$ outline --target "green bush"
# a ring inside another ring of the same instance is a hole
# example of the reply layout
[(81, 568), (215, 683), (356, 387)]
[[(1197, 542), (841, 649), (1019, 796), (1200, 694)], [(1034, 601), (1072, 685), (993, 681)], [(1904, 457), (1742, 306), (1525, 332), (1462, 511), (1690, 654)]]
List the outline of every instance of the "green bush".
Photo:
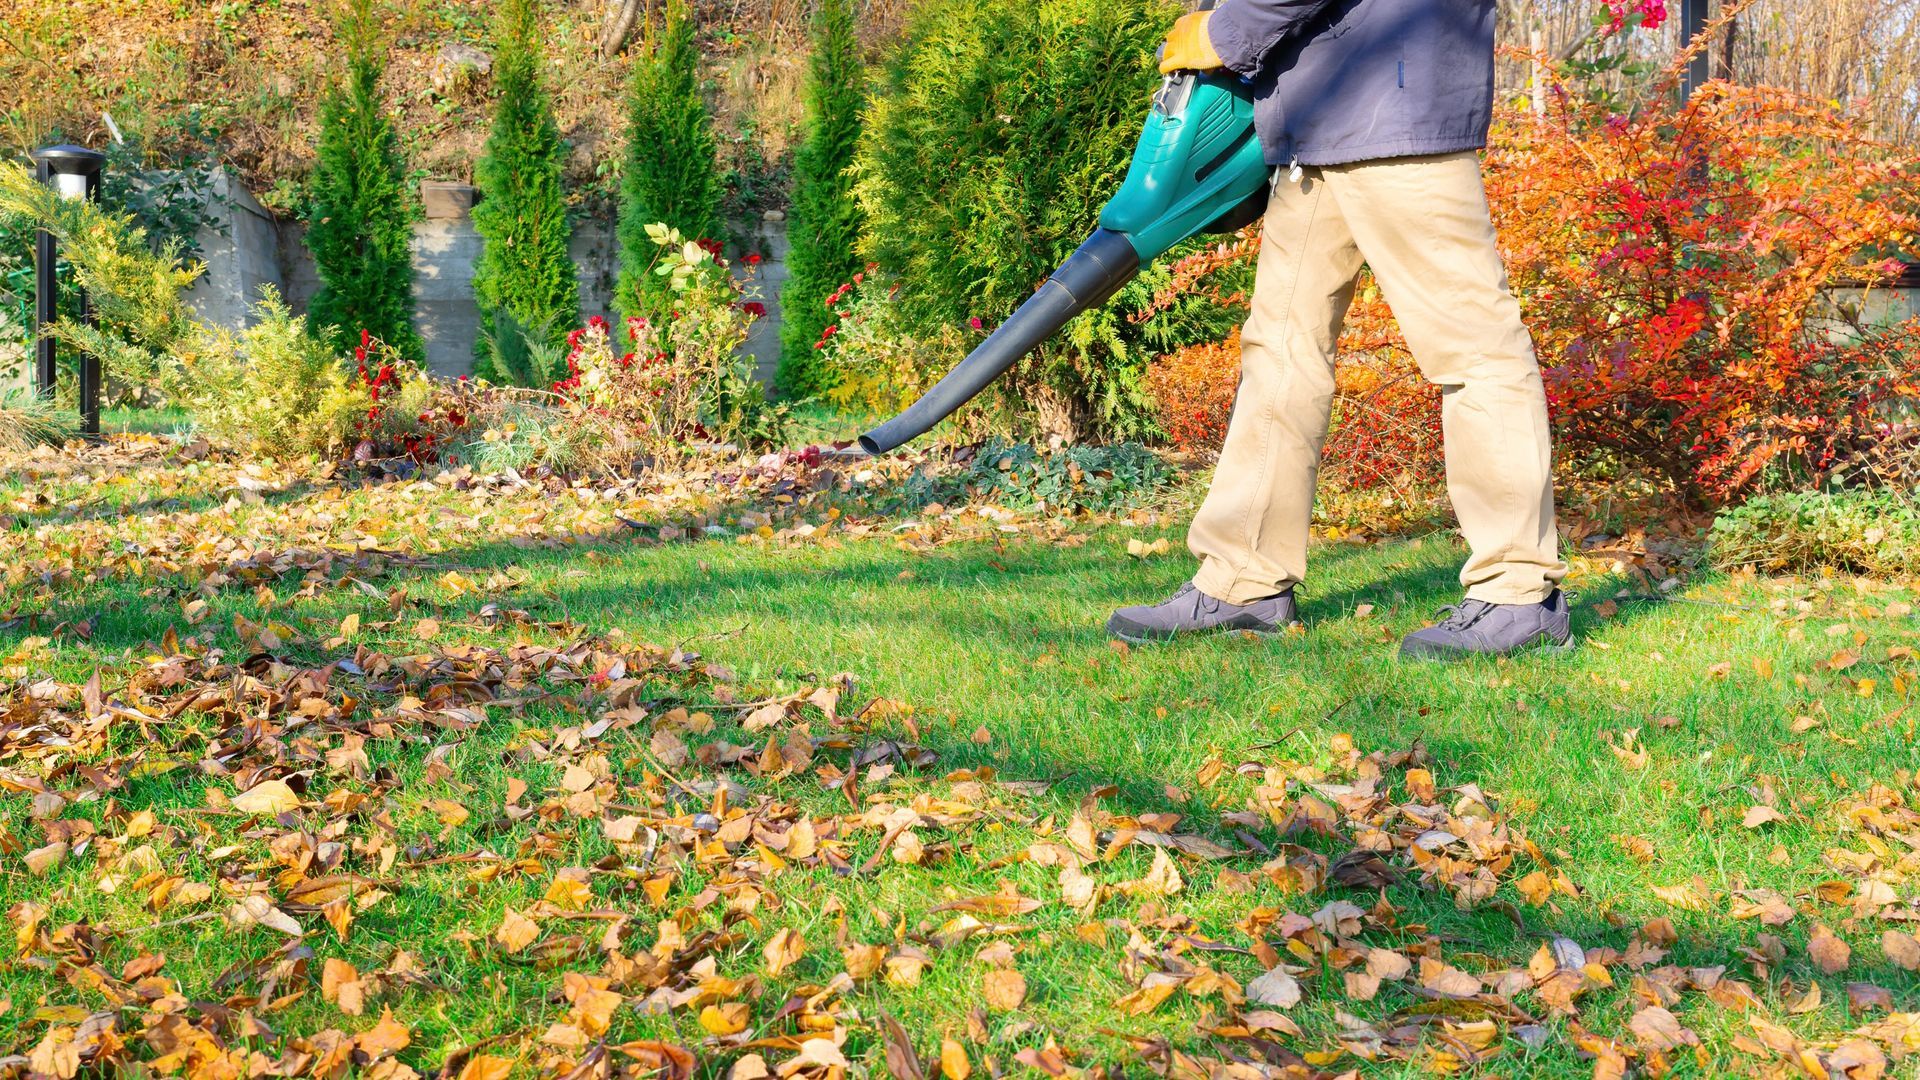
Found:
[(1833, 492), (1788, 493), (1756, 496), (1717, 515), (1710, 534), (1710, 556), (1722, 568), (1751, 565), (1762, 571), (1803, 571), (1826, 567), (1872, 575), (1893, 576), (1920, 574), (1920, 509), (1908, 493), (1889, 490), (1850, 490)]
[(566, 350), (564, 344), (553, 344), (551, 331), (543, 327), (528, 328), (522, 325), (509, 310), (501, 308), (483, 329), (476, 345), (476, 375), (494, 384), (545, 389), (566, 376)]
[(380, 95), (379, 80), (387, 59), (373, 0), (346, 0), (335, 28), (347, 60), (345, 75), (328, 88), (320, 105), (320, 136), (311, 187), (306, 243), (313, 256), (322, 285), (308, 307), (312, 326), (320, 331), (370, 332), (415, 360), (424, 359), (424, 345), (413, 324), (411, 234), (418, 207), (409, 194), (396, 132)]
[[(917, 17), (872, 100), (856, 166), (857, 192), (867, 219), (862, 245), (865, 256), (900, 275), (921, 325), (967, 326), (976, 318), (989, 327), (1005, 319), (1086, 236), (1122, 178), (1156, 84), (1153, 51), (1176, 10), (1162, 0), (942, 0)], [(1002, 395), (1044, 427), (1069, 434), (1144, 435), (1153, 429), (1141, 375), (1148, 357), (1141, 327), (1123, 317), (1126, 306), (1145, 306), (1139, 288), (1104, 311), (1088, 314), (1003, 380)]]
[[(565, 150), (542, 76), (541, 0), (506, 0), (498, 16), (494, 65), (497, 104), (491, 133), (474, 175), (483, 200), (472, 211), (473, 224), (485, 242), (473, 282), (482, 325), (476, 352), (476, 374), (493, 381), (543, 387), (552, 381), (552, 373), (498, 368), (492, 362), (502, 349), (524, 351), (531, 344), (557, 345), (578, 318), (578, 279), (569, 251), (570, 230), (562, 185)], [(509, 341), (532, 334), (532, 342)]]
[(76, 283), (87, 290), (98, 322), (93, 326), (64, 315), (51, 329), (68, 356), (84, 349), (100, 358), (105, 377), (113, 384), (157, 389), (175, 396), (188, 368), (213, 339), (182, 297), (200, 273), (198, 267), (184, 267), (174, 244), (163, 244), (157, 254), (129, 215), (79, 200), (63, 199), (21, 164), (0, 160), (0, 217), (52, 232)]
[(664, 28), (656, 41), (649, 25), (648, 41), (636, 60), (628, 96), (628, 138), (623, 167), (618, 232), (622, 261), (615, 302), (625, 316), (656, 314), (668, 292), (651, 273), (658, 251), (646, 228), (661, 222), (689, 237), (717, 241), (725, 232), (720, 213), (722, 189), (716, 166), (714, 134), (702, 95), (699, 74), (700, 54), (694, 38), (695, 27), (688, 0), (668, 0)]
[(252, 310), (252, 324), (232, 338), (223, 338), (196, 360), (192, 380), (182, 380), (179, 398), (203, 428), (225, 442), (275, 458), (296, 458), (338, 449), (344, 427), (342, 412), (359, 404), (339, 405), (348, 384), (348, 371), (327, 342), (309, 332), (305, 319), (293, 315), (272, 287), (266, 287)]
[(852, 191), (851, 167), (858, 143), (865, 82), (852, 0), (820, 0), (814, 23), (811, 61), (806, 86), (806, 135), (795, 157), (793, 195), (789, 218), (789, 276), (782, 289), (782, 347), (777, 376), (781, 391), (792, 396), (812, 396), (832, 384), (815, 347), (832, 316), (824, 300), (861, 268), (856, 246), (862, 217)]

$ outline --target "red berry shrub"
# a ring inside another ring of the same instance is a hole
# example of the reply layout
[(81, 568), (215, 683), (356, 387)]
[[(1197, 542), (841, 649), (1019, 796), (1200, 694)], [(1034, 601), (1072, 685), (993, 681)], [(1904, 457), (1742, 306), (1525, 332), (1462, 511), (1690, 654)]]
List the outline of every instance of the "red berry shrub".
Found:
[[(1489, 195), (1509, 272), (1540, 354), (1562, 457), (1603, 453), (1654, 471), (1689, 501), (1711, 505), (1759, 489), (1805, 486), (1911, 428), (1920, 385), (1920, 321), (1877, 327), (1848, 320), (1832, 300), (1832, 289), (1883, 286), (1920, 236), (1920, 172), (1913, 149), (1874, 143), (1840, 106), (1799, 100), (1777, 91), (1715, 83), (1683, 103), (1656, 89), (1637, 113), (1613, 114), (1607, 98), (1561, 94), (1547, 117), (1503, 109), (1486, 160)], [(1362, 485), (1403, 473), (1439, 476), (1436, 397), (1420, 385), (1385, 304), (1364, 282), (1348, 322), (1329, 466)], [(1182, 446), (1216, 442), (1223, 429), (1222, 394), (1231, 395), (1234, 366), (1222, 358), (1192, 349), (1160, 360), (1150, 376), (1164, 430)], [(1255, 245), (1243, 239), (1194, 259), (1251, 259)], [(1176, 267), (1174, 291), (1203, 276), (1203, 267)], [(1658, 4), (1635, 7), (1643, 23), (1659, 16)]]
[(1157, 406), (1159, 425), (1175, 447), (1189, 452), (1217, 448), (1224, 437), (1234, 402), (1240, 362), (1239, 330), (1235, 330), (1224, 342), (1188, 346), (1153, 361), (1146, 373), (1148, 389)]
[(1556, 425), (1568, 449), (1606, 450), (1653, 468), (1696, 503), (1720, 502), (1760, 486), (1805, 486), (1842, 458), (1871, 448), (1912, 405), (1920, 384), (1917, 324), (1841, 327), (1830, 319), (1832, 288), (1881, 285), (1900, 268), (1887, 257), (1920, 231), (1914, 153), (1872, 143), (1853, 119), (1832, 105), (1797, 100), (1777, 91), (1712, 84), (1681, 106), (1657, 101), (1637, 116), (1603, 115), (1599, 107), (1568, 100), (1548, 118), (1504, 115), (1488, 158), (1488, 184), (1510, 272), (1542, 356)]

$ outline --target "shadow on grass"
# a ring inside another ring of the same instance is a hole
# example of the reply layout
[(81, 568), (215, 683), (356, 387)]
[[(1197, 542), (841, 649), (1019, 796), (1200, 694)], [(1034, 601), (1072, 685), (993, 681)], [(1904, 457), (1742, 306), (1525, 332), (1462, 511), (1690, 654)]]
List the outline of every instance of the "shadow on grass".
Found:
[[(638, 639), (690, 645), (733, 664), (752, 648), (701, 644), (742, 621), (768, 621), (815, 647), (795, 651), (809, 670), (780, 675), (816, 681), (829, 671), (850, 670), (871, 679), (864, 692), (906, 697), (895, 686), (911, 669), (943, 664), (956, 682), (981, 653), (1004, 648), (1016, 662), (1056, 646), (1077, 660), (1113, 662), (1100, 627), (1106, 609), (1170, 592), (1190, 569), (1184, 558), (1138, 562), (1116, 555), (1112, 543), (1066, 548), (1033, 543), (970, 543), (906, 556), (879, 540), (825, 552), (700, 544), (665, 546), (604, 543), (590, 562), (581, 548), (533, 548), (491, 542), (436, 556), (434, 574), (449, 566), (523, 568), (534, 584), (507, 597), (464, 595), (432, 604), (443, 624), (474, 620), (486, 603), (525, 608), (537, 619), (565, 616), (597, 632), (617, 624)], [(1391, 640), (1360, 650), (1305, 651), (1287, 642), (1260, 644), (1215, 641), (1186, 642), (1133, 659), (1151, 665), (1218, 656), (1223, 664), (1291, 666), (1301, 692), (1285, 721), (1322, 746), (1348, 702), (1363, 698), (1374, 712), (1392, 711), (1443, 767), (1445, 782), (1506, 790), (1504, 770), (1518, 757), (1554, 750), (1461, 727), (1447, 706), (1426, 711), (1425, 686), (1390, 664)], [(1114, 813), (1192, 812), (1197, 827), (1223, 840), (1231, 836), (1214, 813), (1165, 795), (1170, 776), (1066, 751), (1060, 742), (1005, 740), (990, 748), (972, 743), (967, 723), (923, 725), (920, 742), (940, 756), (939, 769), (992, 766), (1006, 777), (1056, 780), (1050, 799), (1064, 809), (1101, 786), (1116, 787), (1103, 804)], [(1315, 580), (1332, 584), (1305, 601), (1313, 628), (1333, 630), (1365, 602), (1388, 609), (1375, 616), (1384, 632), (1457, 598), (1456, 546), (1435, 537), (1420, 549), (1341, 545), (1315, 550)], [(1416, 923), (1501, 963), (1520, 963), (1544, 941), (1561, 935), (1587, 947), (1625, 948), (1634, 930), (1604, 896), (1555, 899), (1558, 910), (1522, 910), (1509, 904), (1460, 913), (1447, 894), (1420, 887), (1410, 878), (1384, 890)], [(1669, 961), (1697, 967), (1723, 966), (1752, 982), (1742, 959), (1763, 928), (1720, 912), (1676, 913), (1682, 936)], [(1912, 975), (1863, 950), (1843, 979), (1886, 986), (1899, 1002), (1912, 1002), (1919, 987)], [(1712, 690), (1702, 683), (1656, 699), (1679, 712), (1710, 709)], [(93, 644), (110, 651), (137, 646), (143, 623), (127, 619)], [(1335, 887), (1322, 897), (1282, 899), (1309, 910), (1338, 897), (1369, 907), (1375, 891)], [(1281, 836), (1269, 828), (1259, 834), (1264, 843), (1299, 842), (1335, 859), (1344, 849), (1312, 835)], [(1420, 1000), (1392, 990), (1357, 1013), (1375, 1016)], [(1463, 681), (1529, 669), (1475, 662), (1456, 669)], [(1653, 615), (1660, 606), (1632, 603), (1607, 622), (1616, 629)], [(1611, 1008), (1584, 1021), (1603, 1030), (1618, 1030), (1630, 1010)], [(1545, 839), (1556, 821), (1516, 811), (1516, 820)], [(1015, 704), (994, 702), (1001, 713), (1056, 705), (1038, 694)], [(1217, 864), (1250, 873), (1267, 860), (1256, 852)], [(1610, 577), (1586, 584), (1587, 595), (1603, 598), (1627, 582)], [(427, 571), (396, 567), (381, 583), (389, 589)], [(1798, 952), (1786, 966), (1803, 986), (1814, 974)], [(698, 636), (649, 632), (688, 623), (711, 628)], [(1577, 631), (1588, 632), (1597, 622), (1590, 603), (1577, 611)], [(1846, 1001), (1837, 978), (1824, 978), (1833, 1003)], [(1756, 985), (1769, 1012), (1782, 1008), (1766, 987)], [(1784, 936), (1801, 941), (1807, 921), (1798, 918)], [(1200, 757), (1202, 746), (1171, 746), (1168, 752)], [(1027, 693), (1008, 676), (1001, 689), (1009, 697)], [(1724, 1022), (1700, 1008), (1696, 1026)], [(1581, 782), (1569, 760), (1569, 783)]]
[[(238, 489), (219, 492), (205, 492), (139, 500), (129, 504), (117, 504), (107, 500), (90, 500), (77, 506), (52, 508), (45, 511), (28, 511), (13, 517), (13, 527), (19, 531), (105, 520), (179, 513), (195, 513), (209, 511), (221, 506), (238, 493)], [(303, 501), (319, 490), (309, 482), (302, 481), (283, 488), (259, 492), (261, 504), (276, 506)]]

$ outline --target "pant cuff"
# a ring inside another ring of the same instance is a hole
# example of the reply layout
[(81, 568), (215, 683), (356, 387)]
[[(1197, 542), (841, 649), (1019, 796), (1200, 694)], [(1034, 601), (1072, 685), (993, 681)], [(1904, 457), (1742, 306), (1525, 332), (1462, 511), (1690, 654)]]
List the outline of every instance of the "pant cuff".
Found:
[(1193, 579), (1193, 583), (1200, 592), (1223, 602), (1236, 605), (1243, 605), (1282, 593), (1294, 583), (1255, 580), (1238, 573), (1224, 562), (1210, 558), (1204, 561)]
[(1544, 583), (1533, 587), (1493, 584), (1475, 586), (1467, 590), (1465, 598), (1492, 604), (1540, 604), (1550, 597), (1557, 587), (1551, 583)]

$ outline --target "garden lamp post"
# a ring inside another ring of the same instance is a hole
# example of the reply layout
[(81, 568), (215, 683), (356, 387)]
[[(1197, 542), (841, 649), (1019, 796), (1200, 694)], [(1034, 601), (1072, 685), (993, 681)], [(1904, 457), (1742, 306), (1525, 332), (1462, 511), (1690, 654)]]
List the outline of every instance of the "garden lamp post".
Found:
[[(58, 318), (56, 271), (57, 246), (51, 231), (40, 229), (36, 239), (36, 298), (35, 323), (37, 391), (43, 395), (53, 395), (57, 374), (55, 340), (43, 332)], [(105, 154), (69, 144), (42, 148), (32, 153), (38, 179), (52, 187), (63, 198), (99, 201)], [(78, 359), (77, 372), (82, 434), (89, 436), (99, 435), (100, 366), (98, 358), (84, 352)], [(82, 319), (92, 322), (93, 316), (91, 305), (83, 289), (78, 296)]]
[[(1683, 48), (1695, 42), (1705, 30), (1708, 22), (1708, 9), (1710, 0), (1681, 0), (1680, 39)], [(1711, 48), (1704, 48), (1691, 58), (1682, 81), (1682, 98), (1686, 99), (1710, 80), (1712, 67)]]

